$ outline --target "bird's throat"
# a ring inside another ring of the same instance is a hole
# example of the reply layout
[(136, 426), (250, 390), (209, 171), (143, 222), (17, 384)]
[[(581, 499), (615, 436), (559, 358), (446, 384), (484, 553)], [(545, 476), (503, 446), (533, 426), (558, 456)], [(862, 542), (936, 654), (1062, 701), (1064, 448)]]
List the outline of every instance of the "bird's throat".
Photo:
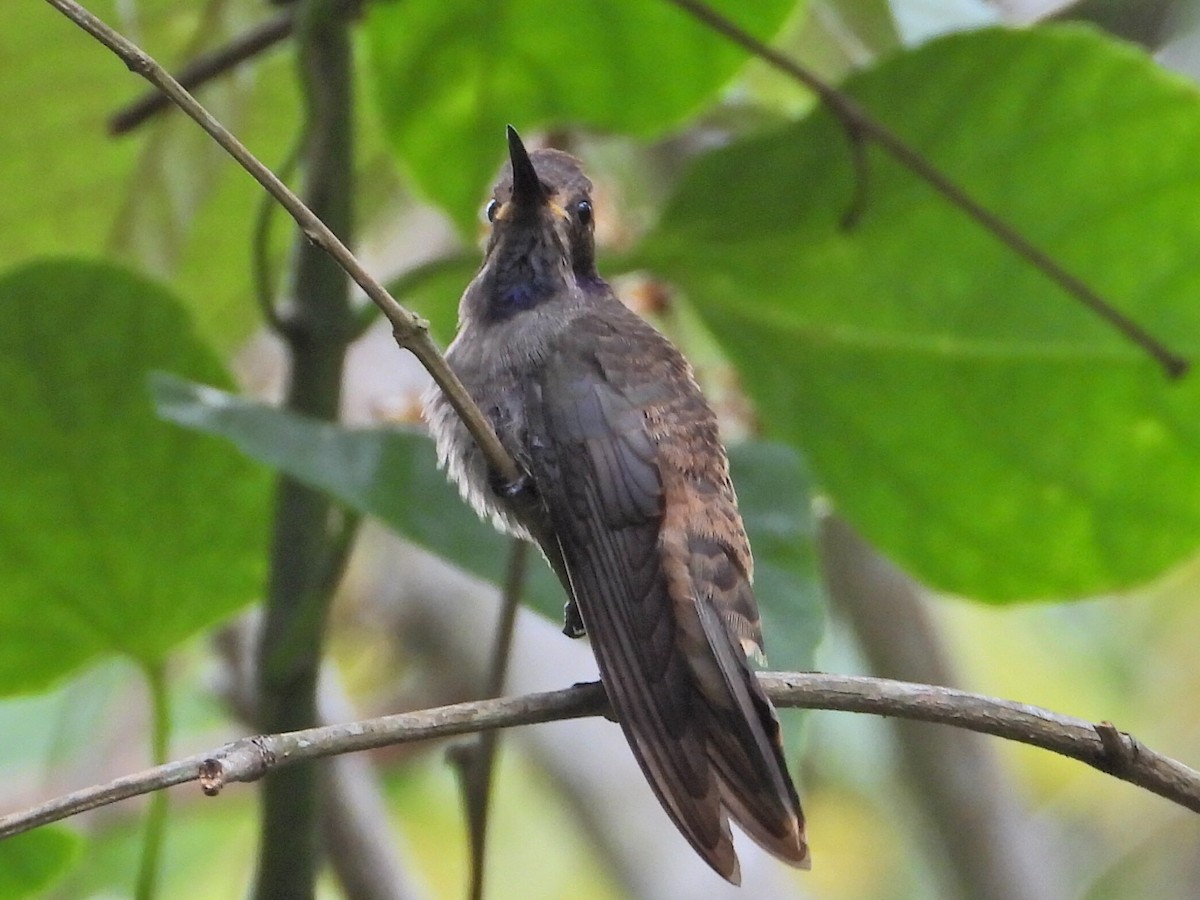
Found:
[(492, 322), (501, 321), (536, 307), (570, 288), (564, 278), (563, 252), (550, 241), (535, 241), (522, 242), (526, 246), (502, 248), (492, 267), (491, 276), (485, 283), (486, 306), (485, 317)]
[(489, 321), (503, 321), (525, 311), (535, 308), (552, 297), (555, 291), (555, 284), (547, 279), (532, 279), (526, 280), (519, 280), (506, 283), (497, 283), (489, 293), (486, 316)]

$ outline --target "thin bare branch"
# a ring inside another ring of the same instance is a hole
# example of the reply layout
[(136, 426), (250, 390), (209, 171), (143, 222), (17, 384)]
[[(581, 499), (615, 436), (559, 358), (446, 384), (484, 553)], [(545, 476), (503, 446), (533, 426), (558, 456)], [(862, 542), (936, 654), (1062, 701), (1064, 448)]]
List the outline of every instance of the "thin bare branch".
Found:
[(1106, 321), (1127, 339), (1150, 355), (1171, 379), (1183, 377), (1189, 367), (1189, 361), (1176, 353), (1107, 301), (1082, 280), (1068, 271), (1051, 256), (1037, 247), (1016, 228), (977, 201), (943, 172), (846, 94), (747, 32), (700, 0), (667, 0), (689, 15), (814, 92), (849, 132), (852, 141), (869, 140), (881, 147), (899, 163), (923, 180), (992, 234), (995, 238), (1049, 278), (1092, 312)]
[(399, 304), (307, 206), (151, 57), (73, 0), (45, 0), (117, 55), (129, 69), (153, 84), (195, 121), (286, 209), (309, 239), (326, 251), (355, 281), (392, 324), (394, 336), (399, 346), (413, 353), (436, 381), (498, 475), (509, 481), (519, 480), (520, 473), (511, 457), (500, 443), (492, 428), (447, 364), (428, 332), (428, 323)]
[[(272, 272), (271, 255), (271, 226), (281, 207), (270, 194), (264, 192), (256, 212), (251, 241), (251, 265), (255, 289), (255, 298), (265, 323), (277, 337), (294, 339), (292, 322), (282, 314), (277, 306), (278, 298), (278, 287)], [(283, 180), (290, 180), (298, 165), (306, 142), (305, 134), (301, 133), (297, 137), (283, 162), (279, 166), (279, 177)]]
[[(464, 797), (471, 855), (471, 872), (468, 895), (471, 900), (482, 900), (484, 893), (487, 839), (494, 766), (500, 731), (492, 729), (483, 732), (468, 745), (458, 748), (451, 758), (458, 766)], [(527, 541), (512, 537), (510, 554), (501, 607), (493, 638), (493, 653), (484, 697), (491, 698), (501, 696), (506, 679), (517, 613), (524, 586), (529, 546)]]
[[(36, 807), (0, 817), (0, 839), (88, 810), (198, 779), (206, 794), (215, 795), (231, 782), (254, 782), (269, 771), (301, 761), (358, 751), (480, 731), (607, 714), (608, 706), (602, 686), (597, 681), (556, 691), (467, 703), (282, 734), (243, 738), (212, 752), (197, 755), (56, 798)], [(758, 677), (776, 706), (856, 712), (944, 724), (1021, 742), (1067, 756), (1157, 794), (1200, 814), (1200, 772), (1155, 751), (1108, 723), (1094, 723), (1032, 706), (949, 688), (875, 678), (814, 673), (763, 673)]]
[[(177, 73), (176, 80), (188, 90), (194, 90), (223, 75), (245, 62), (260, 55), (292, 34), (295, 16), (295, 6), (289, 6), (278, 12), (271, 18), (256, 25), (215, 50), (197, 57)], [(171, 100), (160, 91), (150, 91), (112, 115), (108, 122), (109, 133), (115, 136), (130, 132), (154, 116), (170, 108)]]
[[(1200, 772), (1146, 747), (1130, 734), (1118, 731), (1111, 723), (1097, 724), (1037, 707), (949, 688), (867, 677), (799, 674), (765, 674), (760, 677), (770, 697), (779, 706), (837, 710), (889, 716), (948, 725), (1024, 743), (1079, 760), (1099, 770), (1146, 789), (1200, 814)], [(1098, 730), (1109, 730), (1111, 746), (1107, 748)]]

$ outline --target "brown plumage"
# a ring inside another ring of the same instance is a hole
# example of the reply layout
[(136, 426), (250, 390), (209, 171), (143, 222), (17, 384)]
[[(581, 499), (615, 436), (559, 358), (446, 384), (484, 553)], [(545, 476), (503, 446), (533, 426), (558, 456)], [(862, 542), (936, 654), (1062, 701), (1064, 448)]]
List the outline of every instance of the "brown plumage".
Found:
[(569, 594), (565, 632), (576, 636), (587, 630), (611, 704), (635, 756), (664, 809), (698, 853), (722, 876), (737, 883), (740, 874), (728, 827), (730, 816), (761, 846), (792, 865), (808, 866), (802, 813), (784, 761), (777, 718), (746, 658), (761, 654), (762, 637), (752, 586), (753, 564), (715, 419), (682, 355), (656, 330), (622, 305), (595, 272), (589, 182), (572, 157), (554, 150), (527, 152), (510, 128), (510, 159), (488, 207), (493, 226), (484, 263), (462, 298), (459, 333), (446, 357), (527, 476), (519, 485), (497, 485), (476, 447), (439, 391), (427, 397), (427, 412), (442, 462), (473, 506), (503, 529), (537, 542)]

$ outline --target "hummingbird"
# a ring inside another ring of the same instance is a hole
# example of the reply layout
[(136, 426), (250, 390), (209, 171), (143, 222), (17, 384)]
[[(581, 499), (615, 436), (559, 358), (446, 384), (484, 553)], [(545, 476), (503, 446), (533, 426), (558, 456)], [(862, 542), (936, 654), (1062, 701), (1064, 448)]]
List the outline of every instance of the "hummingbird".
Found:
[(785, 762), (777, 716), (748, 660), (762, 657), (761, 624), (752, 587), (753, 562), (714, 413), (700, 391), (689, 363), (661, 333), (622, 303), (596, 270), (592, 186), (575, 157), (553, 148), (528, 151), (511, 125), (507, 130), (508, 158), (485, 210), (491, 229), (481, 267), (461, 297), (458, 332), (445, 357), (523, 473), (515, 483), (503, 480), (491, 468), (437, 386), (424, 399), (440, 463), (475, 510), (503, 531), (537, 544), (567, 592), (564, 633), (590, 640), (609, 702), (637, 761), (666, 814), (703, 860), (725, 879), (738, 884), (741, 876), (728, 822), (732, 818), (755, 842), (789, 864), (808, 869), (809, 858), (800, 803)]

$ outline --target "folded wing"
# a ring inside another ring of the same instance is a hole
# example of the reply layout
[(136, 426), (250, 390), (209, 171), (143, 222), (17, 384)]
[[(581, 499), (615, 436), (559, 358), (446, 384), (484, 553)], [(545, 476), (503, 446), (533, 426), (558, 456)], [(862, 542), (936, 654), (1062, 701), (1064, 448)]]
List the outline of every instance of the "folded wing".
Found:
[[(609, 698), (637, 759), (665, 810), (698, 853), (723, 877), (736, 882), (739, 877), (726, 811), (762, 846), (794, 865), (807, 861), (798, 801), (783, 761), (777, 719), (746, 660), (744, 648), (757, 645), (756, 612), (748, 574), (736, 551), (705, 528), (704, 496), (720, 501), (721, 485), (702, 485), (687, 495), (701, 497), (692, 522), (663, 535), (669, 504), (678, 504), (688, 478), (660, 450), (664, 436), (646, 413), (658, 401), (671, 403), (680, 388), (646, 377), (613, 378), (613, 361), (604, 359), (604, 333), (578, 344), (575, 357), (551, 356), (529, 394), (530, 435), (554, 435), (554, 441), (530, 439), (531, 476), (539, 489), (558, 546), (546, 551), (560, 557), (593, 647)], [(712, 417), (688, 375), (686, 387), (697, 392), (681, 413)]]

